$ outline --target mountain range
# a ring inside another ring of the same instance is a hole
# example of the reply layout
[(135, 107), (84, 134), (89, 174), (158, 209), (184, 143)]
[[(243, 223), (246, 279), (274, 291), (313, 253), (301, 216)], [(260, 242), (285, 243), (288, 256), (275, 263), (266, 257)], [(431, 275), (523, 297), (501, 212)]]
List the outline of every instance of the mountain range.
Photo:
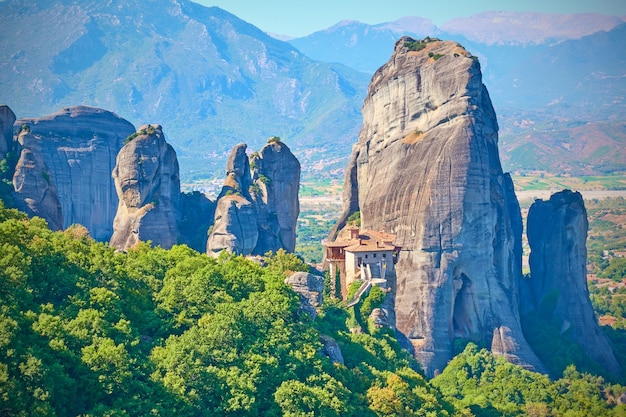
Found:
[[(0, 3), (0, 102), (8, 104), (19, 117), (39, 117), (81, 103), (110, 110), (135, 124), (160, 123), (179, 156), (182, 182), (219, 177), (231, 146), (244, 141), (258, 149), (270, 136), (281, 136), (302, 162), (303, 175), (336, 175), (343, 168), (362, 122), (360, 110), (371, 74), (390, 57), (394, 42), (403, 34), (418, 37), (434, 36), (457, 41), (479, 58), (500, 122), (504, 170), (549, 170), (554, 155), (562, 161), (560, 170), (575, 174), (623, 171), (623, 161), (626, 82), (626, 27), (621, 18), (601, 15), (554, 15), (492, 12), (448, 22), (438, 29), (428, 18), (408, 17), (374, 26), (347, 20), (326, 30), (286, 42), (275, 39), (254, 26), (217, 7), (206, 8), (189, 0), (116, 0), (105, 3), (87, 0), (36, 1), (8, 0)], [(598, 128), (610, 137), (599, 155), (590, 150), (583, 167), (568, 150), (580, 148), (579, 142), (594, 142)], [(543, 143), (544, 136), (567, 138), (569, 145)], [(593, 122), (592, 130), (579, 127)]]

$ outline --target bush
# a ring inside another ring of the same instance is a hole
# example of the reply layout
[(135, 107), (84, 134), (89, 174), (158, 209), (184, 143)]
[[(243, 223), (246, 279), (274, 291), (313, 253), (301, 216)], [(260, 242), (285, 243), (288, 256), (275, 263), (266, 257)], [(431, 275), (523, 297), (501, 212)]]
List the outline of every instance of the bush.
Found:
[(372, 286), (367, 296), (363, 302), (360, 308), (361, 315), (365, 321), (367, 319), (375, 308), (379, 308), (382, 304), (386, 298), (386, 294), (381, 288), (376, 286)]
[(361, 225), (361, 220), (360, 211), (356, 211), (349, 216), (347, 220), (348, 225), (350, 225), (360, 227)]

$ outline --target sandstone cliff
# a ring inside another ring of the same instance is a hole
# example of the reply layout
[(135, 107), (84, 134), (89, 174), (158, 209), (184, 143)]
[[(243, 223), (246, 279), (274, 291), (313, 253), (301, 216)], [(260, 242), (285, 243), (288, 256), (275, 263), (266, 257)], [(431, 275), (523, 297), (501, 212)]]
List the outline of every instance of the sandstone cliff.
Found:
[(182, 213), (182, 217), (179, 223), (180, 243), (185, 244), (199, 252), (204, 252), (206, 248), (208, 230), (213, 223), (215, 210), (215, 202), (211, 200), (204, 194), (197, 191), (181, 194)]
[(299, 188), (300, 164), (286, 145), (277, 139), (273, 139), (258, 152), (252, 155), (252, 166), (247, 154), (247, 145), (242, 143), (235, 146), (231, 152), (227, 163), (225, 183), (218, 198), (215, 213), (215, 220), (207, 241), (207, 254), (217, 254), (224, 249), (242, 255), (262, 255), (269, 251), (276, 251), (281, 248), (293, 253), (295, 246), (295, 233), (299, 207), (298, 194)]
[(583, 347), (586, 354), (612, 373), (618, 375), (621, 371), (608, 338), (598, 325), (590, 300), (586, 280), (586, 263), (587, 259), (586, 242), (588, 228), (587, 213), (580, 193), (565, 190), (551, 196), (548, 201), (536, 200), (529, 210), (527, 226), (528, 241), (531, 249), (529, 261), (532, 277), (523, 283), (526, 296), (521, 305), (525, 312), (540, 311), (545, 315), (544, 319), (553, 321), (560, 329)]
[(56, 177), (51, 171), (44, 160), (42, 146), (42, 140), (31, 132), (26, 126), (18, 135), (19, 157), (13, 177), (13, 183), (14, 191), (13, 195), (17, 208), (25, 212), (30, 216), (39, 216), (46, 220), (51, 230), (61, 230), (64, 225), (62, 209), (58, 193), (55, 184)]
[(6, 105), (0, 105), (0, 160), (4, 159), (5, 155), (12, 148), (13, 140), (13, 126), (16, 120), (16, 117), (12, 110)]
[(35, 119), (21, 119), (16, 122), (16, 126), (28, 125), (27, 130), (21, 130), (19, 142), (20, 159), (16, 167), (14, 182), (16, 204), (21, 208), (28, 207), (28, 213), (43, 216), (55, 230), (77, 223), (84, 225), (96, 240), (108, 240), (113, 232), (112, 226), (118, 199), (110, 174), (115, 164), (116, 155), (123, 145), (124, 139), (136, 130), (131, 124), (113, 113), (101, 109), (84, 106), (68, 107), (51, 115)]
[(109, 244), (119, 249), (126, 250), (141, 241), (151, 240), (153, 244), (168, 248), (177, 243), (179, 235), (178, 226), (181, 216), (179, 169), (175, 150), (166, 142), (160, 125), (142, 125), (132, 139), (119, 152), (112, 175), (119, 202), (114, 222), (114, 232)]
[(394, 310), (396, 329), (407, 347), (413, 349), (426, 372), (431, 375), (444, 368), (453, 353), (453, 340), (482, 342), (511, 361), (542, 371), (543, 367), (526, 342), (521, 331), (518, 308), (518, 279), (521, 273), (521, 216), (510, 178), (502, 172), (497, 149), (498, 125), (488, 93), (482, 82), (479, 62), (457, 43), (432, 40), (418, 41), (405, 37), (397, 42), (391, 59), (374, 74), (363, 107), (364, 123), (347, 169), (344, 190), (344, 211), (333, 234), (341, 227), (352, 212), (360, 209), (363, 229), (384, 230), (397, 235), (396, 243), (403, 248), (396, 266), (395, 306)]
[(252, 159), (253, 167), (252, 171), (254, 182), (257, 186), (252, 189), (257, 205), (258, 218), (259, 238), (255, 252), (261, 254), (282, 248), (289, 252), (294, 252), (296, 243), (296, 228), (299, 211), (299, 199), (300, 163), (287, 146), (282, 141), (271, 141), (260, 150)]

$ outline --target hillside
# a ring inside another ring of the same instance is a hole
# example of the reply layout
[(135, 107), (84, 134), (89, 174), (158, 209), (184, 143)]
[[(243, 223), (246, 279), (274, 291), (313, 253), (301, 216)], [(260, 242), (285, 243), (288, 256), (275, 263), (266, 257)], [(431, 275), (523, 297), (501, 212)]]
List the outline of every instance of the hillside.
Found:
[[(40, 219), (28, 221), (23, 214), (0, 207), (0, 323), (3, 329), (0, 344), (0, 406), (6, 415), (182, 416), (322, 415), (326, 416), (459, 415), (550, 415), (554, 416), (623, 415), (625, 405), (618, 405), (625, 388), (570, 368), (553, 383), (546, 376), (524, 370), (470, 344), (435, 380), (427, 381), (388, 331), (365, 326), (360, 334), (347, 330), (359, 308), (349, 311), (328, 299), (315, 320), (298, 312), (298, 296), (284, 284), (284, 268), (302, 268), (301, 263), (279, 254), (263, 268), (240, 257), (224, 256), (214, 260), (180, 245), (168, 250), (143, 245), (125, 255), (90, 239), (79, 226), (63, 232), (51, 232)], [(326, 345), (336, 339), (334, 359), (329, 358)], [(338, 348), (343, 355), (342, 362), (336, 355)]]
[(180, 0), (164, 3), (159, 1), (117, 0), (113, 2), (79, 1), (24, 1), (11, 0), (0, 3), (0, 102), (8, 104), (19, 117), (38, 117), (72, 105), (83, 104), (109, 109), (136, 125), (147, 123), (160, 123), (179, 154), (183, 179), (212, 176), (222, 168), (228, 149), (243, 140), (258, 148), (267, 137), (278, 135), (297, 149), (314, 148), (319, 159), (335, 156), (338, 151), (335, 145), (355, 136), (358, 128), (359, 112), (368, 76), (341, 66), (312, 61), (287, 43), (272, 38), (253, 26), (218, 8), (207, 8), (188, 0)]

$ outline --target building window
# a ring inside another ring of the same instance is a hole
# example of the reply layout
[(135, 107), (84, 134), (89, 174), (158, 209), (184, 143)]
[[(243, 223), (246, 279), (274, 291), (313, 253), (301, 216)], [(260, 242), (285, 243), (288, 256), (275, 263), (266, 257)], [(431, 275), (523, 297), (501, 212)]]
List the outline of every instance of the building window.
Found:
[(366, 260), (368, 258), (368, 254), (366, 254), (365, 256)]
[(385, 258), (386, 258), (386, 254), (383, 254), (382, 257)]
[(373, 257), (376, 258), (377, 256), (376, 252), (375, 254), (374, 252)]

